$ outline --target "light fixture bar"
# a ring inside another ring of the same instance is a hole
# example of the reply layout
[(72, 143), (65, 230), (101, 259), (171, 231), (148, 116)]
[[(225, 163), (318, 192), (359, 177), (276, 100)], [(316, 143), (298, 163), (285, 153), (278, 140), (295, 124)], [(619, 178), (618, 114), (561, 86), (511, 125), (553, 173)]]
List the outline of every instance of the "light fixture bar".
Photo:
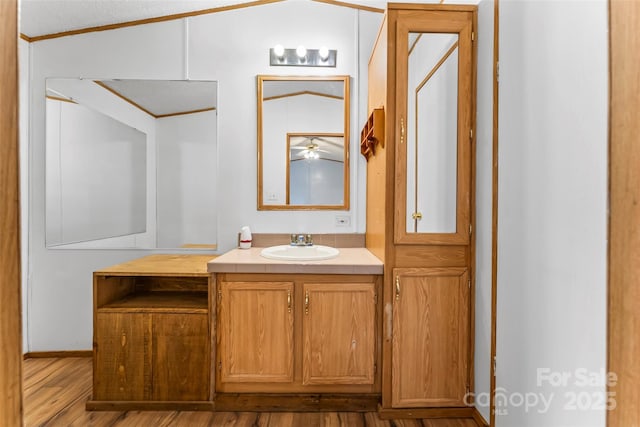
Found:
[[(302, 57), (298, 56), (297, 49), (295, 48), (289, 48), (283, 49), (282, 56), (277, 56), (275, 48), (270, 48), (269, 54), (270, 56), (270, 66), (303, 66), (312, 67), (336, 67), (337, 50), (319, 49), (306, 49), (306, 54)], [(328, 53), (325, 59), (321, 55), (321, 50), (323, 54)]]

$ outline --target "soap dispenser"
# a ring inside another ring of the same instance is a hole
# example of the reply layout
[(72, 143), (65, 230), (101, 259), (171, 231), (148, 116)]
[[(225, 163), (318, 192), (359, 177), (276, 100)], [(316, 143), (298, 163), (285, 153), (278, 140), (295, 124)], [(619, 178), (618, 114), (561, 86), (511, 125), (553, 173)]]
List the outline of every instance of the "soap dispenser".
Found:
[(240, 232), (240, 246), (239, 244), (240, 249), (247, 249), (251, 248), (252, 240), (252, 235), (249, 227), (247, 226), (242, 226)]

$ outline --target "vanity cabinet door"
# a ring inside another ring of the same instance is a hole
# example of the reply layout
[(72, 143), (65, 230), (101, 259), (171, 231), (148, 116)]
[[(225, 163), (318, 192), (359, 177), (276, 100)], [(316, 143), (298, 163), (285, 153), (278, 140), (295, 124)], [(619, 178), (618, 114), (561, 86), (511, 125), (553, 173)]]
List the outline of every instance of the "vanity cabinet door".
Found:
[(375, 313), (376, 301), (375, 285), (371, 283), (329, 283), (315, 284), (305, 283), (303, 287), (305, 302), (303, 321), (303, 384), (373, 384), (375, 369)]
[(294, 315), (293, 310), (294, 282), (222, 282), (219, 286), (219, 348), (218, 358), (221, 383), (285, 383), (294, 381)]
[(152, 367), (153, 377), (152, 400), (159, 401), (199, 401), (208, 400), (209, 387), (210, 357), (208, 334), (208, 314), (194, 314), (165, 313), (152, 315), (152, 347), (153, 360)]
[(463, 407), (469, 383), (469, 337), (470, 315), (468, 275), (466, 268), (398, 268), (393, 270), (394, 288), (392, 354), (392, 406), (396, 408), (417, 407)]
[(147, 400), (148, 389), (145, 378), (149, 372), (146, 356), (150, 354), (146, 351), (145, 344), (151, 325), (149, 315), (132, 313), (98, 313), (96, 317), (94, 351), (94, 382), (93, 399), (99, 401), (113, 400), (118, 401), (138, 401)]
[(94, 400), (127, 401), (199, 401), (208, 400), (209, 386), (209, 371), (208, 316), (204, 314), (161, 313), (112, 313), (97, 313), (94, 388)]

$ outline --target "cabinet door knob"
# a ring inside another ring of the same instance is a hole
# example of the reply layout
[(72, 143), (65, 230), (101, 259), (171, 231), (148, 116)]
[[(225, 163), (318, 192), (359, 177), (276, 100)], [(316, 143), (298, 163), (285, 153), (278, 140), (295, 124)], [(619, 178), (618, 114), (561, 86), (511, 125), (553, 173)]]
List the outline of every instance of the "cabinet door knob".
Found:
[(291, 291), (288, 291), (287, 294), (287, 304), (288, 312), (291, 313), (292, 309), (292, 302), (291, 295)]
[(399, 276), (396, 276), (395, 281), (396, 293), (395, 297), (396, 301), (399, 300), (400, 296), (400, 281)]
[(400, 140), (400, 144), (403, 144), (404, 142), (405, 129), (404, 122), (404, 118), (401, 118), (401, 127)]

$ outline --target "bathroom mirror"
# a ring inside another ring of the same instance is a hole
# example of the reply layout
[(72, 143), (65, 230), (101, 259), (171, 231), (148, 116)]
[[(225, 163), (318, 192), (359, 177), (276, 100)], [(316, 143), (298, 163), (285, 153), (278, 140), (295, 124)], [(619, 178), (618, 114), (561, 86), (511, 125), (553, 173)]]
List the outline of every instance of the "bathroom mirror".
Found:
[(258, 210), (349, 210), (349, 76), (310, 77), (289, 77), (260, 75), (257, 79), (258, 119)]
[(409, 32), (408, 37), (408, 86), (409, 92), (407, 98), (407, 190), (406, 231), (420, 233), (456, 233), (457, 160), (458, 41), (458, 33), (423, 33)]
[(217, 233), (216, 178), (217, 150), (217, 83), (209, 81), (183, 81), (76, 79), (51, 78), (46, 80), (46, 244), (48, 248), (72, 249), (87, 248), (161, 248), (216, 249)]

